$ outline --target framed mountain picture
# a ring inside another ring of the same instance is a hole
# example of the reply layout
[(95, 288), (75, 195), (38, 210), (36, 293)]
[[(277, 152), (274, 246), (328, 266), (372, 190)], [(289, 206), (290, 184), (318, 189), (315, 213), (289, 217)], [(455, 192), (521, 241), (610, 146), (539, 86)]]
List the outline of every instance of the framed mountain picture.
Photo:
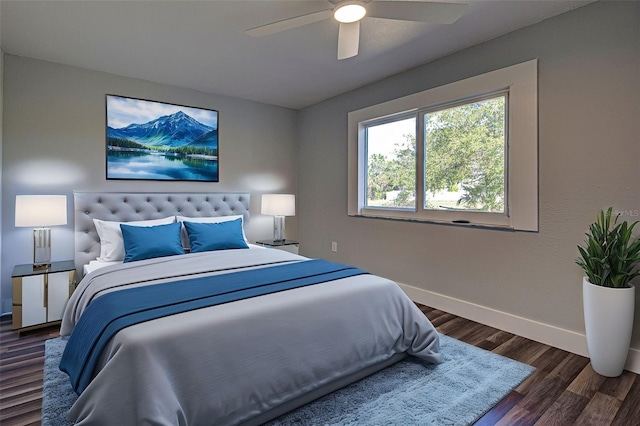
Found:
[(106, 94), (106, 179), (124, 179), (219, 182), (218, 126), (218, 111)]

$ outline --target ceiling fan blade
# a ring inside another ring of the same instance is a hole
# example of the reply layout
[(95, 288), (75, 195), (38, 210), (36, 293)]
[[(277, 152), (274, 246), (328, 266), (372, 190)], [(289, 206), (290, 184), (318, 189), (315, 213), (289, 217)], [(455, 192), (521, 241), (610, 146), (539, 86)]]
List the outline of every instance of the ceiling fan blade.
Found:
[(328, 18), (332, 16), (332, 10), (322, 10), (324, 11), (319, 11), (275, 22), (250, 29), (244, 31), (251, 36), (260, 37), (269, 35), (295, 28), (320, 21)]
[(358, 55), (360, 32), (360, 22), (357, 21), (352, 23), (341, 23), (339, 28), (338, 41), (338, 48), (337, 59), (340, 60), (349, 58)]
[(454, 22), (461, 17), (467, 8), (469, 4), (455, 3), (425, 2), (399, 1), (379, 1), (375, 0), (367, 5), (367, 16), (388, 19), (412, 21), (440, 24), (449, 24)]

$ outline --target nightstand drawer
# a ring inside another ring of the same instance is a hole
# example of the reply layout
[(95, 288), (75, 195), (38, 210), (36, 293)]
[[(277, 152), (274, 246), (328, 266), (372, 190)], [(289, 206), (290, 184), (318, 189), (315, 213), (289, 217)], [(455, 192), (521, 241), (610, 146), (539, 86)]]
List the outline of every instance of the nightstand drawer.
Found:
[(60, 322), (67, 302), (74, 288), (75, 280), (75, 267), (73, 261), (65, 261), (63, 262), (53, 262), (49, 268), (35, 269), (30, 265), (17, 265), (12, 273), (13, 295), (13, 328), (22, 330), (47, 326)]

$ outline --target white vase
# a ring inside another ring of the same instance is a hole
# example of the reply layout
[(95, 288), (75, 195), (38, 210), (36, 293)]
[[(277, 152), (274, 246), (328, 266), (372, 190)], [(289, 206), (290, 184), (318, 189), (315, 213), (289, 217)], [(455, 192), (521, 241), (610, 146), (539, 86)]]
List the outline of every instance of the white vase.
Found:
[(595, 285), (591, 283), (584, 276), (583, 281), (583, 295), (584, 313), (587, 344), (592, 367), (596, 373), (608, 377), (615, 377), (620, 376), (624, 368), (629, 351), (633, 326), (635, 302), (635, 288), (631, 286), (627, 288), (614, 288)]

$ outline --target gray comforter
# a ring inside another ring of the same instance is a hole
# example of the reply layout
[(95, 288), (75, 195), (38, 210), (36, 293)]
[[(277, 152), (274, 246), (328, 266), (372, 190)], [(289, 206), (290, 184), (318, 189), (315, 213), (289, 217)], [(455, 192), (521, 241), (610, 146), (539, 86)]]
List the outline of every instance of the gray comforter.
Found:
[[(362, 275), (174, 315), (128, 327), (119, 332), (105, 348), (92, 381), (71, 409), (70, 418), (79, 424), (122, 425), (203, 425), (258, 424), (384, 367), (410, 354), (429, 362), (439, 363), (439, 343), (437, 331), (394, 282), (377, 276)], [(167, 276), (182, 276), (192, 274), (216, 274), (278, 262), (299, 261), (306, 259), (283, 251), (267, 249), (251, 249), (203, 253), (148, 260), (100, 269), (88, 275), (79, 285), (69, 302), (64, 314), (61, 335), (69, 334), (93, 297), (133, 285), (151, 285), (168, 280)]]

